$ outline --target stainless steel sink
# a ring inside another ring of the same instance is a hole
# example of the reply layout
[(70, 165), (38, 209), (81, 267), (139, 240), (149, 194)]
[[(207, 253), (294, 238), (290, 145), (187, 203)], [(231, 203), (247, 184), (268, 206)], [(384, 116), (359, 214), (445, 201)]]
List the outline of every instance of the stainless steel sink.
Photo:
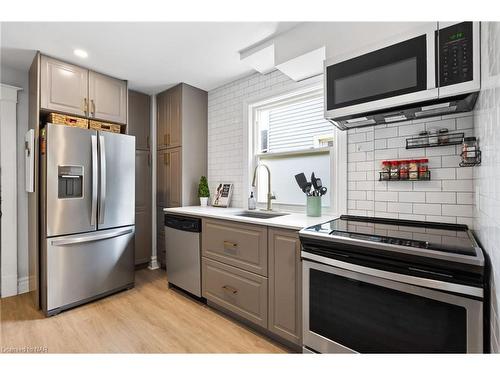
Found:
[(283, 216), (288, 215), (288, 213), (273, 212), (259, 211), (244, 211), (244, 212), (236, 214), (235, 216), (248, 217), (252, 218), (267, 219)]

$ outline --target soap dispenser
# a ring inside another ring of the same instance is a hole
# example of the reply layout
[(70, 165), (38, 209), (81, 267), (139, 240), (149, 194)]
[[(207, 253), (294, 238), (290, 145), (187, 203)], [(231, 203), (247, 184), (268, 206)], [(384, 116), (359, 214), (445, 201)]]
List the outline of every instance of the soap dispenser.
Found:
[(256, 208), (256, 199), (255, 199), (253, 191), (252, 191), (249, 198), (248, 199), (248, 209), (251, 210), (255, 210)]

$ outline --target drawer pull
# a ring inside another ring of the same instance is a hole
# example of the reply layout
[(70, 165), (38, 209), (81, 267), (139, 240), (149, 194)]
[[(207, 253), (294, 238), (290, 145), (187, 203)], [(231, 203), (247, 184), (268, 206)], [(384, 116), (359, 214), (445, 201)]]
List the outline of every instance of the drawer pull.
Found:
[(239, 291), (235, 288), (228, 285), (224, 285), (223, 287), (222, 285), (222, 289), (223, 289), (233, 294), (237, 294), (238, 292)]
[(223, 246), (224, 244), (224, 249), (227, 250), (233, 250), (237, 248), (238, 244), (236, 243), (235, 243), (228, 241), (224, 241)]

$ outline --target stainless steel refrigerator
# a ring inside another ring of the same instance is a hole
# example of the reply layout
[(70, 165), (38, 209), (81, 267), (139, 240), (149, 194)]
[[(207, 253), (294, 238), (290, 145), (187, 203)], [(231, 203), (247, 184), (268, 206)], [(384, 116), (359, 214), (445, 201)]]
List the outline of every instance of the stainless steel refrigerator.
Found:
[(46, 147), (41, 147), (41, 236), (40, 273), (41, 307), (46, 315), (52, 315), (61, 311), (124, 289), (134, 287), (135, 186), (135, 137), (125, 135), (51, 124), (46, 124), (43, 141)]

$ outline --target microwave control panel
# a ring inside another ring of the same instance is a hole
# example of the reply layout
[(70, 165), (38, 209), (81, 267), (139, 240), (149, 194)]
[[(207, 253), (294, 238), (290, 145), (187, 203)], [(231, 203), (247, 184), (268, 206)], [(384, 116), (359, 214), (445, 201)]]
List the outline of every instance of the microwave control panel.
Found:
[(439, 76), (439, 82), (436, 83), (441, 87), (473, 80), (473, 31), (472, 22), (463, 22), (438, 30), (438, 48), (437, 55), (439, 59), (439, 64), (438, 68)]

